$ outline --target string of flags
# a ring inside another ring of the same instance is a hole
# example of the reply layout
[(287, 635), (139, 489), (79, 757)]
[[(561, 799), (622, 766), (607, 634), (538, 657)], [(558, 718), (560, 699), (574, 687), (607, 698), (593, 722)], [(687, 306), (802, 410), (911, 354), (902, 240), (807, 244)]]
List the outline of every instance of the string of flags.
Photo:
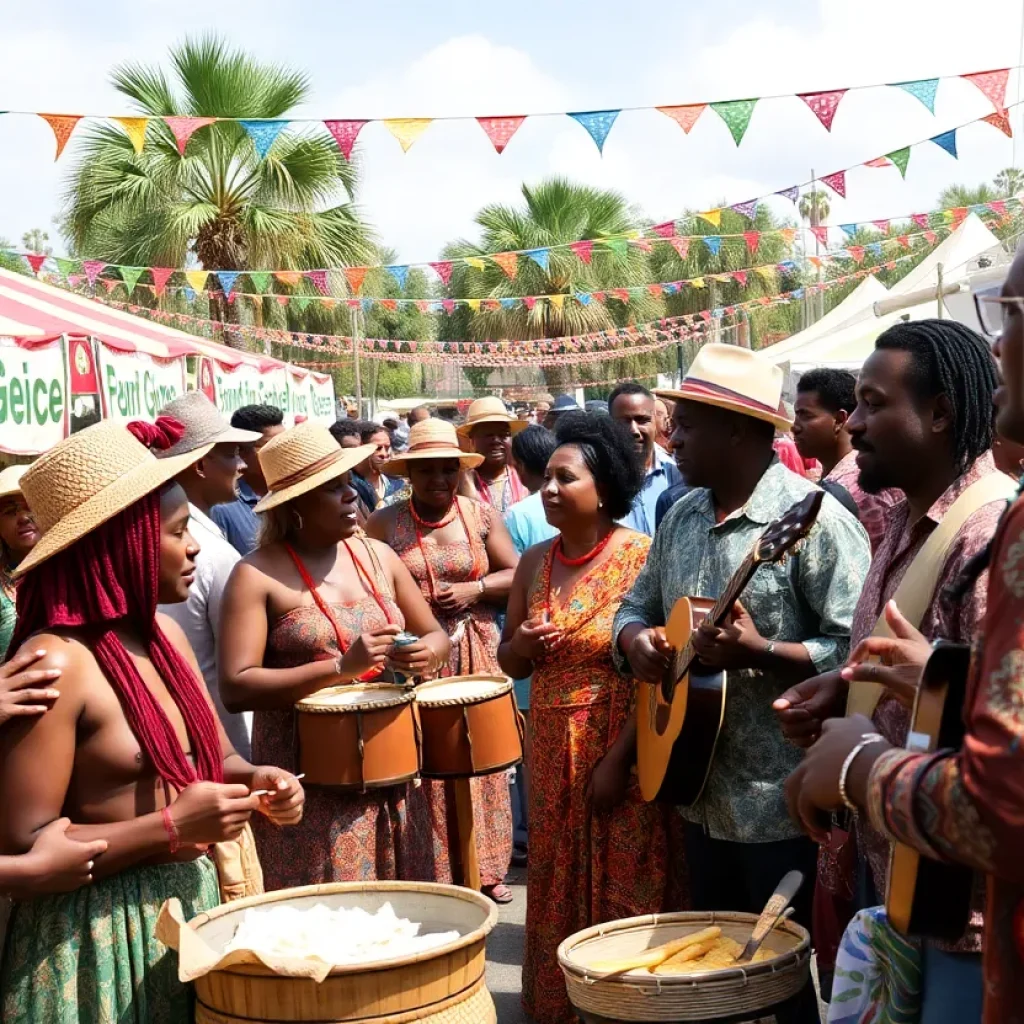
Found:
[[(744, 286), (755, 276), (774, 286), (779, 276), (799, 273), (803, 266), (821, 268), (851, 260), (859, 266), (869, 255), (881, 259), (885, 254), (934, 245), (961, 221), (954, 218), (949, 224), (936, 224), (935, 228), (845, 247), (815, 255), (796, 255), (777, 262), (717, 272), (707, 272), (691, 278), (590, 291), (505, 297), (415, 299), (380, 297), (337, 298), (324, 294), (313, 295), (280, 293), (273, 296), (278, 304), (302, 313), (314, 302), (327, 310), (340, 306), (368, 313), (376, 307), (389, 310), (415, 309), (424, 314), (452, 314), (461, 309), (479, 312), (520, 309), (532, 310), (540, 303), (561, 310), (567, 302), (585, 306), (616, 300), (625, 303), (636, 299), (659, 298), (691, 289), (704, 289), (711, 282)], [(139, 282), (131, 273), (127, 278), (98, 278), (109, 295), (123, 288), (129, 296), (138, 289), (154, 292), (156, 286)], [(242, 292), (236, 288), (228, 293), (222, 290), (214, 294), (233, 304), (241, 299), (260, 305), (267, 294)], [(183, 293), (191, 305), (199, 295), (190, 285), (164, 287), (164, 292)], [(718, 255), (721, 250), (717, 236), (698, 236), (711, 255)], [(71, 274), (66, 280), (70, 287), (84, 286), (84, 275)], [(873, 223), (888, 226), (888, 222), (878, 221)]]
[(56, 160), (61, 156), (77, 125), (84, 120), (99, 120), (118, 124), (137, 154), (154, 141), (174, 147), (183, 158), (193, 135), (213, 124), (236, 124), (244, 130), (260, 159), (266, 158), (283, 132), (293, 126), (323, 125), (348, 161), (358, 138), (368, 124), (381, 122), (406, 153), (435, 121), (476, 121), (495, 151), (501, 155), (528, 118), (568, 117), (582, 127), (601, 153), (614, 125), (623, 112), (655, 110), (671, 119), (688, 135), (709, 109), (724, 125), (738, 147), (746, 135), (757, 105), (767, 99), (798, 98), (827, 132), (831, 131), (841, 103), (848, 93), (881, 88), (896, 89), (920, 102), (933, 116), (940, 82), (968, 81), (993, 104), (996, 114), (1005, 113), (1009, 74), (1015, 67), (899, 82), (837, 88), (822, 91), (707, 102), (594, 110), (468, 117), (401, 117), (378, 119), (346, 118), (241, 118), (171, 115), (157, 117), (35, 112), (10, 110), (0, 113), (41, 117), (50, 126), (56, 142)]
[[(541, 365), (551, 356), (568, 356), (567, 362), (598, 361), (640, 353), (628, 345), (652, 325), (650, 323), (559, 338), (468, 342), (464, 341), (426, 341), (366, 338), (358, 340), (360, 355), (386, 361), (438, 363), (457, 361), (466, 365), (509, 365), (527, 360)], [(228, 332), (257, 341), (322, 353), (352, 354), (354, 341), (348, 336), (310, 334), (277, 329), (229, 323), (161, 309), (153, 309), (111, 299), (100, 299), (111, 307), (206, 335)], [(663, 318), (655, 322), (662, 329), (676, 326), (694, 328), (733, 316), (796, 301), (898, 266), (917, 257), (914, 252), (823, 281), (805, 284), (793, 289), (675, 317)]]

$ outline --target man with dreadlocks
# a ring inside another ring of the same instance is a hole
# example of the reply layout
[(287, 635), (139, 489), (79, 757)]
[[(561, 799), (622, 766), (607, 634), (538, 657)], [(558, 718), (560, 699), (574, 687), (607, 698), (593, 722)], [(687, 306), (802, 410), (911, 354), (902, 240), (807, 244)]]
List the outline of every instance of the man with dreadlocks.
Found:
[[(990, 450), (993, 442), (993, 396), (999, 377), (988, 342), (967, 327), (953, 321), (928, 320), (898, 324), (881, 334), (857, 381), (857, 406), (847, 424), (857, 456), (861, 487), (871, 493), (888, 487), (902, 490), (907, 497), (888, 512), (885, 535), (877, 549), (854, 616), (852, 638), (855, 654), (860, 643), (887, 631), (903, 637), (917, 630), (922, 637), (968, 643), (975, 637), (986, 611), (987, 573), (975, 574), (968, 587), (956, 585), (989, 543), (1014, 484), (997, 470)], [(862, 666), (853, 682), (849, 667), (793, 686), (775, 705), (785, 733), (802, 747), (817, 741), (824, 720), (846, 711), (860, 727), (848, 754), (871, 733), (878, 732), (886, 743), (900, 748), (906, 743), (914, 685), (879, 691), (876, 680), (889, 681), (871, 666)], [(966, 936), (948, 952), (927, 941), (921, 949), (922, 1024), (980, 1020), (982, 993), (980, 958), (983, 898), (977, 899)], [(886, 890), (890, 837), (860, 817), (857, 832), (858, 848), (868, 861), (865, 907), (878, 903)], [(835, 785), (844, 764), (850, 779), (871, 756), (872, 741), (835, 765)], [(816, 755), (795, 772), (788, 787), (792, 810), (803, 803), (806, 813), (805, 771)], [(907, 580), (900, 599), (926, 608), (916, 622), (909, 622), (896, 606), (897, 589)], [(835, 865), (827, 851), (840, 845), (834, 835), (820, 861), (819, 877), (835, 882)], [(804, 819), (804, 827), (823, 840), (821, 829)], [(907, 590), (932, 588), (914, 602)], [(921, 569), (924, 561), (931, 561), (931, 575)], [(846, 722), (828, 730), (857, 728)]]
[(69, 838), (107, 843), (91, 869), (95, 883), (66, 894), (44, 895), (15, 904), (0, 974), (0, 1019), (6, 1022), (76, 1021), (91, 1024), (182, 1024), (193, 1019), (189, 991), (178, 980), (173, 956), (154, 936), (155, 919), (165, 899), (178, 897), (188, 918), (219, 903), (218, 875), (207, 848), (238, 836), (256, 809), (281, 825), (301, 819), (303, 790), (292, 774), (277, 768), (254, 768), (232, 750), (204, 688), (195, 657), (179, 627), (156, 611), (157, 604), (185, 601), (199, 549), (188, 533), (188, 500), (174, 477), (210, 450), (209, 446), (158, 461), (149, 449), (165, 450), (183, 437), (183, 427), (165, 418), (155, 425), (102, 423), (70, 437), (41, 457), (24, 475), (21, 486), (43, 536), (20, 565), (19, 616), (11, 649), (44, 651), (37, 668), (60, 671), (50, 685), (59, 694), (47, 713), (8, 726), (0, 735), (0, 854), (23, 853), (54, 820), (70, 817)]

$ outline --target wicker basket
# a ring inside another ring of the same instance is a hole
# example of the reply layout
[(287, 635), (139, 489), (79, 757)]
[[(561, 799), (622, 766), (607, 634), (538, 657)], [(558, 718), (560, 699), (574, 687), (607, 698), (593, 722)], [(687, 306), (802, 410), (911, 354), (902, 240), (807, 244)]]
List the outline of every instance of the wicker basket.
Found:
[(691, 912), (632, 918), (586, 929), (571, 936), (558, 947), (558, 959), (566, 979), (569, 999), (586, 1022), (677, 1022), (758, 1018), (800, 992), (809, 979), (810, 952), (807, 930), (787, 920), (766, 939), (766, 946), (778, 954), (772, 958), (732, 969), (684, 975), (656, 975), (643, 970), (605, 978), (591, 975), (588, 964), (638, 953), (711, 925), (721, 926), (723, 935), (745, 944), (758, 917), (752, 914)]
[(252, 1024), (256, 1022), (313, 1022), (331, 1024), (372, 1020), (376, 1024), (406, 1024), (413, 1021), (434, 1024), (494, 1024), (495, 1008), (484, 982), (485, 940), (497, 920), (496, 907), (478, 893), (460, 887), (425, 883), (377, 882), (328, 884), (279, 891), (225, 905), (195, 918), (187, 925), (215, 950), (222, 950), (236, 930), (239, 914), (247, 908), (286, 902), (293, 906), (317, 902), (330, 906), (359, 907), (371, 913), (390, 901), (397, 915), (422, 923), (426, 932), (458, 930), (461, 937), (452, 943), (414, 955), (366, 964), (333, 968), (323, 981), (283, 975), (255, 961), (218, 968), (195, 979), (196, 1024)]

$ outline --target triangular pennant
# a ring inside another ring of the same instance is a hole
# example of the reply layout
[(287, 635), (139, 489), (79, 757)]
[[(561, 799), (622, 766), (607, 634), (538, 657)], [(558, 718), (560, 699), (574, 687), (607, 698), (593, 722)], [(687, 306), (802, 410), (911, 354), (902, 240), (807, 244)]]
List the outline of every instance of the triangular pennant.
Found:
[(951, 218), (951, 225), (954, 230), (961, 225), (968, 215), (969, 210), (965, 207), (957, 207), (949, 211)]
[(756, 231), (747, 231), (743, 235), (748, 250), (751, 255), (755, 254), (759, 246), (760, 232)]
[(785, 227), (779, 229), (778, 233), (788, 244), (792, 244), (795, 239), (797, 231), (794, 227)]
[(159, 297), (164, 293), (168, 281), (175, 272), (175, 268), (166, 268), (154, 267), (149, 269), (152, 277), (155, 295)]
[(665, 292), (664, 286), (660, 284), (652, 284), (648, 286), (648, 293), (653, 297), (661, 297)]
[(498, 154), (502, 153), (513, 136), (525, 120), (526, 116), (501, 116), (499, 117), (477, 117), (476, 119), (493, 145)]
[(289, 287), (294, 287), (299, 284), (303, 277), (302, 271), (275, 271), (274, 276), (279, 282)]
[(68, 115), (40, 113), (39, 116), (47, 122), (52, 129), (56, 142), (55, 162), (60, 157), (77, 124), (81, 119), (81, 115)]
[(68, 278), (68, 283), (73, 289), (78, 287), (84, 279), (83, 275), (79, 274), (71, 274)]
[[(358, 296), (367, 273), (367, 267), (345, 267), (344, 274), (353, 294)], [(325, 276), (326, 278), (326, 271), (324, 271)]]
[(518, 298), (503, 298), (498, 301), (501, 308), (506, 310), (516, 308), (519, 302)]
[(175, 138), (180, 155), (184, 156), (188, 142), (194, 132), (201, 128), (214, 122), (216, 118), (210, 117), (166, 116), (162, 118), (170, 129)]
[(667, 239), (672, 238), (675, 234), (675, 224), (674, 220), (653, 226), (652, 230), (661, 237)]
[(862, 246), (849, 246), (847, 250), (856, 263), (858, 264), (862, 263), (865, 256), (865, 248)]
[(575, 112), (567, 114), (584, 127), (598, 148), (599, 152), (603, 154), (603, 146), (612, 127), (621, 110), (606, 110), (602, 111)]
[(48, 257), (44, 254), (25, 254), (24, 258), (31, 268), (34, 274), (38, 275), (41, 268)]
[(610, 289), (607, 294), (611, 297), (616, 299), (624, 303), (628, 303), (630, 299), (630, 294), (628, 290), (623, 288), (618, 288), (616, 289)]
[(523, 301), (527, 309), (533, 310), (536, 304), (537, 299), (533, 296), (528, 296), (523, 298)]
[(190, 304), (194, 303), (196, 296), (196, 291), (191, 286), (186, 284), (183, 289), (183, 294), (185, 295), (186, 301)]
[(118, 116), (111, 119), (122, 126), (130, 140), (137, 154), (143, 151), (149, 118), (145, 117), (122, 117)]
[(430, 265), (444, 285), (448, 284), (452, 274), (453, 268), (453, 264), (448, 261), (430, 263)]
[(485, 270), (486, 264), (482, 258), (476, 257), (465, 257), (464, 262), (469, 266), (474, 269), (481, 271)]
[(467, 299), (464, 304), (473, 312), (478, 312), (480, 308), (480, 299)]
[(828, 227), (823, 225), (821, 226), (814, 226), (810, 228), (811, 232), (819, 242), (823, 246), (827, 248), (828, 244)]
[(758, 204), (758, 200), (755, 199), (732, 205), (730, 208), (753, 222), (756, 216)]
[(119, 287), (121, 283), (115, 279), (101, 279), (100, 282), (105, 288), (108, 294), (111, 294), (115, 288)]
[(993, 104), (997, 112), (1006, 108), (1006, 95), (1009, 73), (1009, 68), (970, 74), (961, 76), (976, 86)]
[(128, 294), (131, 295), (141, 276), (147, 268), (141, 267), (136, 267), (122, 266), (119, 268), (121, 277), (125, 284)]
[(685, 261), (688, 256), (690, 241), (689, 237), (678, 237), (669, 240), (681, 260)]
[(429, 300), (416, 300), (415, 305), (419, 312), (424, 313), (428, 313), (431, 308), (431, 304)]
[(740, 144), (748, 128), (757, 99), (746, 99), (733, 101), (712, 103), (710, 105), (726, 124), (737, 146)]
[(300, 314), (305, 311), (313, 300), (311, 296), (300, 294), (301, 295), (292, 296), (292, 305)]
[(738, 270), (733, 272), (732, 276), (734, 280), (742, 286), (746, 286), (748, 274), (746, 270)]
[(264, 159), (277, 138), (289, 122), (285, 120), (252, 120), (244, 119), (237, 122), (242, 126), (253, 142), (259, 159)]
[(629, 243), (626, 239), (620, 238), (610, 238), (604, 241), (607, 246), (617, 257), (621, 258), (625, 257), (628, 252), (629, 247)]
[(905, 180), (911, 152), (911, 148), (908, 146), (892, 152), (887, 155), (888, 160), (899, 169), (901, 175)]
[(369, 122), (365, 120), (325, 120), (324, 124), (332, 136), (346, 160), (350, 160), (353, 148), (360, 131)]
[(66, 279), (77, 271), (80, 265), (77, 260), (70, 259), (59, 257), (54, 257), (58, 272)]
[(899, 235), (897, 240), (902, 247), (908, 250), (912, 248), (912, 245), (910, 241), (909, 236), (905, 235)]
[(798, 94), (800, 99), (804, 101), (823, 125), (827, 131), (831, 131), (832, 123), (839, 104), (847, 89), (813, 93)]
[(888, 233), (890, 226), (890, 221), (886, 219), (881, 220), (876, 220), (872, 222), (877, 229), (884, 234)]
[(409, 271), (409, 267), (405, 265), (392, 265), (385, 268), (393, 278), (401, 289), (405, 289)]
[(893, 87), (899, 88), (919, 100), (933, 115), (937, 89), (939, 83), (939, 79), (926, 79), (906, 82), (892, 83)]
[(383, 122), (391, 133), (399, 142), (404, 152), (407, 152), (423, 133), (433, 120), (429, 118), (400, 118), (396, 119), (388, 119)]
[(883, 248), (881, 244), (882, 243), (874, 242), (867, 245), (867, 249), (880, 259), (883, 254)]
[(854, 223), (849, 223), (847, 224), (840, 224), (839, 227), (847, 237), (852, 237), (858, 232), (858, 224)]
[(931, 138), (930, 140), (952, 156), (957, 159), (956, 129), (954, 129)]
[(99, 275), (107, 265), (105, 262), (97, 260), (83, 260), (82, 266), (90, 286), (94, 287), (97, 279)]
[(1012, 126), (1009, 117), (1008, 110), (1004, 109), (992, 114), (986, 116), (982, 120), (996, 127), (1007, 136), (1013, 138)]
[(509, 279), (515, 279), (518, 267), (518, 254), (514, 252), (494, 253), (491, 258), (502, 270)]
[(690, 280), (691, 287), (701, 289), (705, 287), (705, 282), (703, 277), (697, 277)]
[(846, 188), (845, 171), (839, 171), (821, 178), (821, 181), (843, 198), (846, 196)]
[(923, 231), (923, 236), (929, 244), (933, 245), (937, 242), (938, 238), (936, 232), (929, 230)]
[(560, 294), (556, 293), (548, 296), (548, 300), (552, 306), (553, 306), (557, 309), (562, 310), (566, 296), (565, 294)]
[(550, 249), (546, 248), (538, 248), (536, 249), (526, 250), (524, 254), (535, 262), (540, 268), (546, 272), (549, 266)]
[(291, 300), (291, 296), (283, 293), (278, 293), (274, 297), (279, 305), (284, 306), (288, 305)]
[(720, 226), (721, 220), (721, 208), (697, 213), (696, 216), (704, 220), (716, 228)]
[(271, 273), (264, 271), (258, 272), (248, 271), (247, 275), (253, 287), (257, 294), (264, 294), (268, 292), (271, 279)]
[(589, 306), (592, 300), (592, 296), (590, 293), (582, 292), (576, 292), (575, 295), (576, 300), (583, 306)]
[(891, 166), (891, 162), (888, 157), (884, 156), (870, 159), (864, 163), (864, 167), (879, 168), (883, 168)]
[(204, 270), (190, 270), (183, 273), (189, 285), (196, 293), (202, 293), (205, 289), (209, 272)]
[(717, 256), (720, 250), (722, 241), (720, 236), (703, 236), (701, 239), (708, 250), (712, 255)]
[(589, 240), (584, 240), (569, 244), (569, 249), (585, 264), (590, 264), (592, 260), (593, 245), (593, 241)]
[(928, 229), (930, 225), (929, 215), (925, 214), (913, 214), (910, 219), (919, 226), (924, 229)]
[(240, 272), (236, 271), (231, 271), (222, 270), (214, 272), (226, 297), (230, 300), (234, 291), (234, 287)]
[[(314, 270), (306, 271), (304, 275), (313, 285), (315, 289), (320, 295), (325, 296), (329, 295), (328, 278), (328, 271), (325, 269), (316, 269)], [(350, 269), (361, 269), (364, 277), (366, 272), (366, 268), (346, 268), (345, 272), (347, 277)], [(358, 294), (358, 287), (354, 287), (354, 291)], [(360, 278), (360, 285), (362, 282), (362, 278)]]
[(1001, 200), (996, 201), (993, 201), (986, 204), (991, 211), (1001, 216), (1006, 216), (1006, 202)]
[(779, 191), (775, 193), (788, 199), (795, 204), (799, 198), (799, 186), (794, 186)]
[(708, 104), (690, 104), (692, 105), (668, 106), (662, 106), (655, 108), (676, 122), (683, 130), (688, 135)]
[(653, 245), (649, 239), (641, 238), (639, 239), (632, 240), (632, 244), (637, 248), (644, 252), (649, 253), (653, 251)]

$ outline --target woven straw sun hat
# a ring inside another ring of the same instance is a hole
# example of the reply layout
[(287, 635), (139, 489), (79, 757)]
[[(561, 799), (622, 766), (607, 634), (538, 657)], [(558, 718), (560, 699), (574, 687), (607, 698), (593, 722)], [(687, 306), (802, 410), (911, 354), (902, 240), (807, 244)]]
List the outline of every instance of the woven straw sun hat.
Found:
[(158, 415), (172, 417), (184, 424), (185, 432), (181, 439), (168, 450), (157, 453), (160, 458), (174, 457), (205, 445), (223, 443), (246, 444), (259, 440), (262, 435), (257, 432), (233, 428), (205, 393), (198, 391), (190, 391), (168, 403)]
[(0, 499), (21, 494), (21, 478), (30, 467), (26, 465), (12, 465), (0, 471)]
[(281, 505), (334, 479), (353, 469), (377, 450), (373, 443), (353, 448), (341, 448), (327, 427), (307, 421), (283, 432), (270, 440), (257, 454), (267, 482), (268, 492), (256, 505), (254, 511), (260, 513)]
[(409, 462), (436, 459), (458, 459), (463, 468), (472, 469), (483, 463), (483, 455), (462, 451), (456, 430), (451, 423), (434, 418), (418, 422), (410, 429), (407, 448), (402, 454), (388, 461), (385, 468), (388, 475), (408, 477)]
[(699, 350), (678, 389), (656, 389), (654, 394), (661, 397), (707, 404), (771, 423), (781, 430), (788, 431), (793, 425), (782, 404), (783, 371), (753, 351), (741, 347), (710, 342)]
[(19, 576), (62, 551), (136, 502), (161, 487), (210, 451), (210, 444), (182, 455), (159, 459), (122, 424), (102, 422), (72, 435), (52, 448), (35, 461), (21, 477), (21, 489), (42, 535), (39, 541), (18, 566), (14, 575)]
[(509, 413), (501, 399), (494, 396), (488, 396), (476, 400), (471, 403), (468, 409), (465, 422), (457, 429), (458, 436), (468, 438), (473, 428), (479, 424), (492, 422), (505, 423), (510, 426), (512, 434), (516, 434), (529, 425), (527, 421), (517, 419)]

